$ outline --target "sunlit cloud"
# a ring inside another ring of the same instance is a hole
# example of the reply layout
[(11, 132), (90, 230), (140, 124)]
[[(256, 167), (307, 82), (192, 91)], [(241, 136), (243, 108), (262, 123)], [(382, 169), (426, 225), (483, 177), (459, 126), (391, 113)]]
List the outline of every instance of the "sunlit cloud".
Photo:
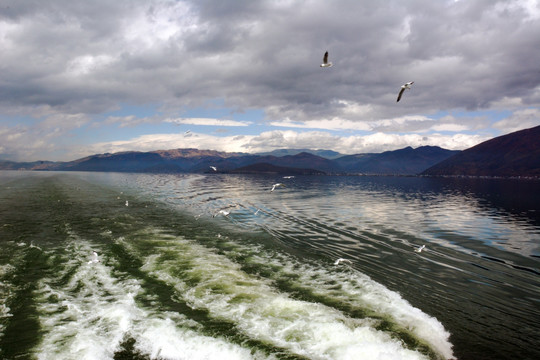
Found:
[(215, 126), (233, 127), (248, 126), (253, 123), (245, 121), (238, 121), (221, 119), (209, 118), (178, 118), (176, 119), (166, 119), (165, 122), (173, 123), (178, 125), (183, 124), (192, 125)]
[(514, 111), (511, 116), (508, 117), (493, 124), (493, 127), (503, 130), (505, 132), (512, 132), (536, 126), (540, 125), (540, 109), (536, 108), (530, 108)]

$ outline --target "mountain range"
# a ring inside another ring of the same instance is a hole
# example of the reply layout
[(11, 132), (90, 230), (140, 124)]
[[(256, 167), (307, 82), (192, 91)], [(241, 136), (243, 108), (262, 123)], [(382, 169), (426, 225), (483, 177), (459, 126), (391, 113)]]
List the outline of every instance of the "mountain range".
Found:
[[(458, 152), (430, 146), (425, 146), (415, 149), (408, 147), (403, 149), (375, 154), (342, 155), (331, 151), (326, 152), (332, 158), (316, 155), (307, 150), (291, 155), (278, 156), (269, 154), (257, 154), (231, 153), (208, 150), (186, 149), (163, 150), (147, 152), (125, 152), (98, 154), (67, 162), (57, 162), (43, 161), (20, 163), (5, 161), (0, 161), (0, 169), (19, 170), (83, 171), (100, 171), (160, 173), (205, 172), (214, 172), (211, 167), (217, 168), (217, 172), (224, 173), (237, 173), (241, 172), (250, 173), (273, 173), (348, 174), (352, 173), (373, 174), (393, 174), (412, 175), (421, 172)], [(289, 152), (284, 150), (273, 153), (280, 154)], [(325, 152), (317, 151), (320, 155)]]
[(268, 173), (291, 174), (351, 174), (384, 175), (465, 176), (527, 176), (540, 177), (540, 125), (495, 138), (462, 151), (447, 150), (436, 146), (422, 146), (415, 149), (411, 147), (379, 153), (368, 153), (352, 155), (344, 155), (331, 150), (281, 149), (268, 153), (253, 154), (220, 152), (212, 150), (184, 149), (161, 150), (148, 152), (125, 152), (98, 154), (67, 162), (55, 162), (47, 161), (25, 162), (0, 161), (0, 170), (83, 171), (100, 171), (162, 173)]

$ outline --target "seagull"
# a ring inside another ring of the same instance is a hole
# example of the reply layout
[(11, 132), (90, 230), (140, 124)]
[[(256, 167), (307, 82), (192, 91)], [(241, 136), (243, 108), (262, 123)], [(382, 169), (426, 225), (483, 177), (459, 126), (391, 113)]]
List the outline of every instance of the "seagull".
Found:
[(233, 203), (221, 208), (217, 213), (212, 216), (215, 217), (220, 214), (221, 214), (224, 216), (228, 216), (230, 213), (230, 211), (226, 211), (229, 209), (241, 207), (245, 207), (243, 205), (236, 203)]
[(333, 65), (332, 62), (328, 62), (328, 51), (326, 51), (323, 58), (323, 63), (319, 66), (322, 67), (331, 67)]
[(186, 135), (192, 132), (189, 130), (187, 130), (187, 132), (186, 130), (184, 134)]
[(277, 187), (285, 187), (285, 185), (281, 183), (277, 183), (273, 185), (271, 190), (269, 191), (273, 192)]
[(129, 204), (128, 200), (126, 200), (125, 205), (126, 207), (130, 205)]
[(397, 102), (399, 102), (401, 98), (403, 93), (406, 89), (410, 89), (414, 81), (410, 82), (408, 82), (401, 86), (401, 89), (398, 95)]
[(92, 254), (92, 258), (89, 262), (88, 260), (88, 264), (96, 263), (100, 261), (98, 257), (98, 256), (97, 252), (93, 251)]
[(421, 251), (425, 249), (425, 245), (422, 245), (422, 246), (414, 250), (414, 251), (418, 253), (423, 252)]
[(214, 166), (210, 166), (210, 167), (213, 171), (217, 171), (217, 168)]
[(224, 215), (222, 216), (227, 216), (231, 213), (229, 211), (223, 210), (218, 210), (220, 211), (212, 216), (215, 217), (220, 214)]
[(296, 177), (294, 176), (283, 176), (284, 179), (290, 179)]
[(342, 258), (337, 259), (334, 263), (334, 265), (338, 265), (343, 262), (344, 263), (352, 264), (352, 262), (350, 260)]

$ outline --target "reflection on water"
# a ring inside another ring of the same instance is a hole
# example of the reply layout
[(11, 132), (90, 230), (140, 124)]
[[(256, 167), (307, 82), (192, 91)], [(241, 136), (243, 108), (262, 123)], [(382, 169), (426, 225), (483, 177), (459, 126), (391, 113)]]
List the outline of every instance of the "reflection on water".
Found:
[[(297, 177), (289, 179), (267, 176), (108, 174), (103, 173), (25, 174), (11, 172), (0, 175), (0, 205), (5, 254), (1, 257), (0, 286), (0, 344), (4, 352), (14, 333), (13, 317), (26, 321), (35, 312), (46, 335), (32, 335), (22, 349), (39, 349), (44, 358), (60, 358), (74, 349), (88, 359), (93, 347), (80, 343), (80, 336), (87, 334), (104, 358), (111, 358), (120, 351), (155, 358), (204, 358), (203, 354), (228, 354), (229, 358), (303, 358), (340, 359), (382, 356), (388, 358), (449, 358), (453, 355), (463, 359), (533, 359), (539, 355), (537, 334), (539, 330), (540, 184), (532, 181), (390, 177)], [(22, 289), (19, 281), (27, 276), (16, 271), (17, 267), (30, 266), (29, 260), (47, 270), (35, 275), (34, 288)], [(97, 248), (104, 258), (94, 269), (87, 266), (87, 253)], [(18, 310), (12, 305), (26, 293), (36, 302)], [(42, 215), (44, 203), (56, 212), (52, 220)], [(352, 265), (333, 266), (336, 258), (351, 259)], [(152, 335), (160, 332), (171, 335), (152, 343)], [(225, 206), (231, 214), (214, 216)], [(287, 186), (269, 191), (276, 181)], [(49, 223), (51, 232), (36, 236)], [(36, 218), (42, 219), (35, 230), (30, 226)], [(423, 244), (427, 248), (421, 253), (412, 251)], [(178, 355), (181, 349), (190, 349), (184, 357)], [(213, 344), (203, 352), (203, 344)]]

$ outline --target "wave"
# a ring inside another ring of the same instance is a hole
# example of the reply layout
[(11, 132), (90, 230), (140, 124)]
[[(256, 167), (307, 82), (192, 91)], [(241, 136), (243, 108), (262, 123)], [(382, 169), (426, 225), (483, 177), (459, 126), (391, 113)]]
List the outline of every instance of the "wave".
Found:
[(93, 249), (88, 242), (75, 238), (68, 244), (65, 256), (55, 255), (50, 259), (57, 264), (58, 272), (54, 277), (47, 277), (41, 280), (36, 295), (41, 326), (44, 333), (40, 344), (36, 350), (37, 359), (112, 359), (119, 353), (128, 350), (132, 353), (144, 355), (153, 359), (208, 359), (220, 357), (226, 359), (265, 359), (269, 357), (245, 347), (230, 343), (225, 339), (201, 335), (195, 330), (199, 325), (178, 312), (161, 312), (139, 306), (140, 298), (151, 299), (153, 295), (145, 293), (138, 280), (130, 277), (114, 269), (115, 259), (103, 254), (99, 263), (87, 263)]
[[(449, 335), (438, 321), (410, 305), (397, 294), (355, 271), (341, 272), (314, 266), (304, 265), (283, 254), (279, 258), (260, 247), (254, 249), (242, 246), (228, 238), (216, 237), (217, 241), (222, 241), (218, 251), (212, 246), (208, 247), (183, 237), (169, 235), (151, 227), (143, 234), (137, 234), (137, 241), (119, 240), (121, 244), (137, 257), (141, 257), (144, 264), (141, 270), (174, 288), (176, 297), (193, 308), (206, 310), (211, 317), (229, 322), (244, 335), (286, 350), (294, 354), (314, 359), (379, 358), (405, 359), (452, 358), (452, 346), (448, 340)], [(292, 278), (291, 274), (299, 274), (290, 286), (280, 289), (279, 282), (284, 278)], [(294, 288), (310, 294), (305, 300), (293, 293)], [(235, 255), (242, 258), (241, 263), (231, 260)], [(265, 276), (269, 271), (277, 275)]]

